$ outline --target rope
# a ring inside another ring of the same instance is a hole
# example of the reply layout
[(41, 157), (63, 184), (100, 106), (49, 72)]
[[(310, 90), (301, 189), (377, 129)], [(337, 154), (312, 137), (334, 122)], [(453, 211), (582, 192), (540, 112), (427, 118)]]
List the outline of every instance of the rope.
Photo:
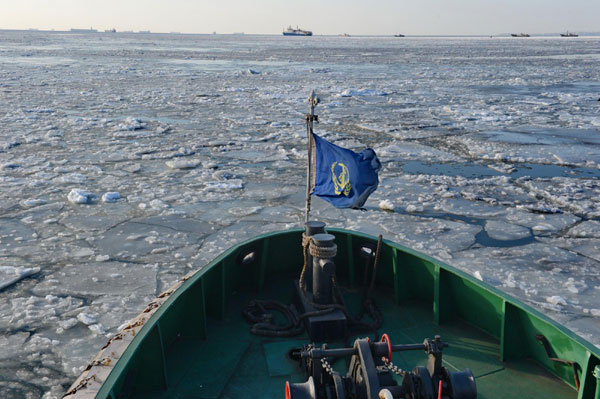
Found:
[[(299, 335), (303, 332), (303, 327), (300, 322), (298, 314), (293, 306), (289, 306), (277, 301), (273, 301), (251, 300), (242, 313), (247, 322), (251, 324), (250, 332), (257, 335), (276, 337), (287, 337)], [(277, 311), (283, 314), (287, 320), (287, 324), (282, 326), (278, 325), (273, 322), (273, 315), (267, 311), (270, 310)]]
[[(250, 325), (250, 332), (256, 335), (272, 337), (287, 337), (299, 335), (305, 331), (301, 321), (308, 317), (320, 316), (338, 310), (342, 311), (348, 321), (350, 329), (355, 333), (377, 331), (383, 323), (383, 317), (375, 302), (371, 298), (383, 236), (379, 236), (373, 268), (373, 272), (370, 285), (362, 303), (358, 318), (353, 317), (349, 312), (337, 283), (336, 274), (332, 274), (332, 281), (335, 303), (324, 305), (312, 302), (306, 295), (305, 284), (304, 280), (309, 253), (313, 256), (321, 258), (333, 258), (337, 253), (337, 246), (329, 247), (317, 247), (309, 236), (303, 233), (302, 238), (303, 256), (304, 260), (299, 282), (300, 290), (306, 302), (310, 304), (316, 311), (299, 314), (294, 306), (275, 301), (251, 300), (241, 313)], [(287, 319), (287, 325), (278, 325), (273, 322), (273, 315), (269, 310), (279, 312)], [(365, 313), (373, 320), (370, 324), (361, 320)]]
[(311, 239), (311, 243), (309, 247), (309, 252), (313, 257), (325, 259), (330, 259), (334, 258), (337, 254), (337, 245), (335, 244), (331, 247), (320, 247), (316, 245)]
[(306, 199), (305, 218), (305, 222), (309, 222), (309, 217), (311, 205), (311, 191), (312, 179), (311, 175), (312, 169), (312, 148), (311, 135), (313, 131), (314, 105), (311, 101), (311, 114), (306, 116), (307, 136), (308, 141), (307, 146), (307, 176)]
[(308, 257), (307, 250), (308, 252), (308, 247), (310, 243), (310, 236), (309, 236), (304, 232), (303, 231), (302, 237), (303, 259), (304, 257), (303, 263), (303, 267), (300, 275), (299, 282), (299, 286), (302, 292), (305, 292), (304, 285), (305, 287), (304, 278), (307, 266)]

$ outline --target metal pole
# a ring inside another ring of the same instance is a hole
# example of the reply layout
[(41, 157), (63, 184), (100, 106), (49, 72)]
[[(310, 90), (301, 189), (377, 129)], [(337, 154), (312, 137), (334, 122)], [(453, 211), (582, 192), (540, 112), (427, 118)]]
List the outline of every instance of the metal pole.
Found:
[(311, 94), (308, 100), (310, 107), (310, 114), (306, 115), (307, 129), (307, 152), (308, 156), (307, 165), (306, 199), (305, 218), (305, 223), (309, 222), (310, 204), (311, 200), (312, 170), (312, 143), (313, 121), (318, 119), (314, 114), (314, 110), (315, 106), (319, 103), (319, 99), (316, 97), (314, 89)]

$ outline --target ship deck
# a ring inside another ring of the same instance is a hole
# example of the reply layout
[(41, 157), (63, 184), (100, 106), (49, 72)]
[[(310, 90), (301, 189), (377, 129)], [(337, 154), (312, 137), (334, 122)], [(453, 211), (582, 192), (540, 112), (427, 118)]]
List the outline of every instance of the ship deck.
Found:
[[(187, 277), (162, 295), (105, 346), (90, 366), (75, 383), (69, 399), (164, 398), (188, 398), (209, 399), (243, 397), (279, 398), (284, 395), (285, 382), (302, 382), (307, 380), (299, 366), (288, 357), (289, 350), (310, 343), (306, 334), (290, 338), (267, 338), (252, 335), (242, 316), (242, 309), (252, 299), (275, 300), (290, 304), (293, 299), (293, 281), (298, 278), (303, 258), (300, 244), (301, 230), (291, 230), (266, 234), (231, 248), (200, 271)], [(470, 368), (474, 374), (479, 398), (595, 398), (599, 392), (594, 370), (600, 370), (600, 356), (596, 348), (557, 323), (517, 300), (482, 282), (434, 259), (389, 241), (383, 241), (373, 296), (383, 315), (383, 326), (370, 336), (373, 341), (386, 332), (394, 344), (422, 343), (424, 339), (440, 335), (450, 346), (444, 350), (443, 362), (450, 372)], [(336, 275), (350, 313), (357, 315), (360, 306), (364, 276), (369, 264), (360, 254), (377, 243), (375, 237), (345, 230), (331, 229), (337, 243)], [(406, 371), (427, 363), (427, 355), (422, 351), (394, 352), (392, 362)], [(345, 374), (346, 362), (340, 359), (332, 365), (340, 374)], [(331, 347), (352, 345), (352, 337), (346, 342), (328, 342)], [(541, 335), (547, 339), (547, 349), (537, 340)], [(549, 357), (563, 359), (572, 363), (557, 362)], [(577, 383), (574, 377), (573, 364), (577, 372)]]
[[(241, 317), (242, 308), (253, 296), (239, 293), (231, 298), (230, 310), (224, 320), (210, 320), (206, 340), (177, 340), (169, 349), (166, 359), (166, 371), (169, 389), (141, 393), (134, 398), (166, 399), (171, 398), (238, 398), (243, 397), (280, 398), (284, 396), (285, 382), (303, 382), (307, 379), (297, 363), (288, 357), (289, 350), (310, 342), (306, 335), (284, 339), (264, 338), (250, 334), (248, 325)], [(378, 334), (388, 333), (393, 343), (422, 343), (424, 338), (439, 334), (450, 346), (444, 350), (443, 365), (451, 371), (460, 371), (468, 367), (475, 375), (479, 399), (509, 399), (542, 397), (546, 399), (564, 399), (577, 397), (577, 392), (545, 370), (529, 358), (511, 362), (501, 362), (498, 355), (500, 350), (499, 342), (483, 332), (457, 319), (439, 326), (434, 323), (430, 304), (419, 301), (410, 301), (397, 305), (391, 300), (392, 296), (379, 293), (375, 298), (384, 315), (384, 323)], [(427, 356), (423, 351), (394, 352), (392, 362), (403, 370), (409, 370), (418, 365), (426, 366)], [(266, 287), (260, 297), (288, 301), (292, 287), (291, 283), (276, 280)], [(332, 365), (338, 372), (346, 374), (348, 364), (341, 359)], [(346, 301), (357, 304), (359, 295), (346, 293)], [(402, 377), (394, 376), (400, 385)]]

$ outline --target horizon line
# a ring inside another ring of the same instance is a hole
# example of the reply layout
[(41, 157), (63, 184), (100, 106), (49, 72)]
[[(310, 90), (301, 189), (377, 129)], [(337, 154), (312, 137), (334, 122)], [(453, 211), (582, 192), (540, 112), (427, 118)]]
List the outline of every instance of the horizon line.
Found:
[[(231, 36), (235, 35), (258, 36), (279, 36), (283, 34), (279, 33), (257, 33), (231, 32), (219, 33), (215, 31), (211, 32), (180, 32), (174, 31), (126, 30), (120, 30), (110, 31), (115, 28), (103, 29), (99, 29), (93, 28), (71, 28), (67, 30), (57, 29), (42, 29), (34, 28), (22, 29), (0, 28), (0, 31), (33, 32), (76, 33), (88, 33), (109, 34), (114, 33), (137, 34), (193, 35), (227, 35)], [(510, 37), (513, 32), (501, 32), (503, 33), (484, 34), (403, 34), (403, 37)], [(311, 36), (324, 36), (339, 37), (345, 35), (352, 37), (394, 37), (399, 33), (381, 34), (350, 34), (346, 33), (332, 34), (314, 34)], [(600, 36), (600, 31), (594, 32), (569, 30), (565, 32), (574, 33), (583, 36)], [(531, 37), (545, 37), (553, 35), (559, 35), (565, 31), (555, 32), (529, 33)], [(516, 32), (520, 34), (525, 32)], [(397, 37), (399, 39), (403, 38)]]

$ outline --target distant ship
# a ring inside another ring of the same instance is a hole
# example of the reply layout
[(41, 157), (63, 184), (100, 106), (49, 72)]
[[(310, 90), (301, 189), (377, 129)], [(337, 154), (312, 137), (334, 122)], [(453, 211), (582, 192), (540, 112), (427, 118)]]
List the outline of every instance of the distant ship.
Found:
[(298, 28), (294, 29), (290, 26), (283, 32), (284, 37), (285, 36), (312, 36), (312, 31), (303, 30)]
[(560, 36), (563, 37), (577, 37), (580, 35), (570, 32), (567, 31), (566, 35), (565, 33), (561, 33)]
[(338, 36), (342, 37), (350, 37), (350, 35), (346, 33), (343, 33)]
[(512, 37), (530, 37), (530, 35), (526, 33), (521, 33), (517, 34), (511, 34)]
[(107, 29), (103, 32), (108, 33), (116, 33), (116, 29), (114, 28), (110, 29)]
[(395, 34), (394, 37), (405, 37), (405, 35), (401, 34)]

